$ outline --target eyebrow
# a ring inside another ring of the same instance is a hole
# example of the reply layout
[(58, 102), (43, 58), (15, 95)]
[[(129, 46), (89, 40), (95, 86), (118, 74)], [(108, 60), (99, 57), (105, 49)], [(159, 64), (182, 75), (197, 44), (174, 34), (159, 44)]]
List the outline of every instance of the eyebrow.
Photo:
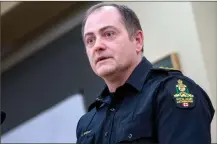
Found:
[[(101, 28), (100, 28), (99, 32), (100, 30), (100, 34), (101, 32), (106, 30), (107, 29), (111, 28), (116, 30), (118, 29), (113, 26), (105, 26)], [(92, 32), (87, 32), (84, 36), (84, 38), (89, 35), (94, 35), (94, 33)]]

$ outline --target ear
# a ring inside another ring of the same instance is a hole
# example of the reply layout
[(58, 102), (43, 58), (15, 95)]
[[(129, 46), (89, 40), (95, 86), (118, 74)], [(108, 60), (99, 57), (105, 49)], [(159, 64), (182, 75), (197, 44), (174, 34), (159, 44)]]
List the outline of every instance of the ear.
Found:
[(137, 53), (142, 52), (143, 45), (144, 43), (144, 36), (142, 31), (141, 30), (137, 30), (134, 37), (135, 39), (136, 45), (137, 45), (136, 49)]

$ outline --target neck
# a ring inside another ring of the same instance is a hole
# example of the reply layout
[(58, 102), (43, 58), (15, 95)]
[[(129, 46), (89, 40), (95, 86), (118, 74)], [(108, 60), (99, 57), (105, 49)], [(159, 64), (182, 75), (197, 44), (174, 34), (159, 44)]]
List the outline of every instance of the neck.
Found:
[(121, 71), (115, 72), (115, 74), (114, 74), (108, 78), (105, 78), (104, 80), (107, 85), (110, 92), (115, 92), (117, 88), (123, 85), (124, 85), (124, 84), (130, 76), (131, 75), (133, 71), (140, 62), (141, 62), (142, 58), (138, 59), (137, 60), (137, 61), (130, 66)]

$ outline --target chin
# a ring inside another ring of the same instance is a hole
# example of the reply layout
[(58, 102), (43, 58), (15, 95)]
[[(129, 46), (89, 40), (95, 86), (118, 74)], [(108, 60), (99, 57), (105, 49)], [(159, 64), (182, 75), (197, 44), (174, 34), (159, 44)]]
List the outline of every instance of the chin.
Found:
[(113, 75), (111, 74), (115, 73), (116, 69), (113, 67), (103, 67), (105, 66), (98, 68), (96, 71), (97, 75), (101, 77), (105, 77), (109, 75)]

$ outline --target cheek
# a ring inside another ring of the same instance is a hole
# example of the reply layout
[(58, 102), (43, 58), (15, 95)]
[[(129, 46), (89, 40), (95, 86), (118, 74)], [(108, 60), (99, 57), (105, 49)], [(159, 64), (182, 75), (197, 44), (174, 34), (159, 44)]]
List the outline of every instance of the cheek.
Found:
[(119, 54), (123, 53), (123, 51), (125, 48), (127, 44), (122, 41), (114, 41), (116, 42), (112, 42), (107, 45), (111, 48), (110, 49), (113, 53), (114, 54)]
[(93, 56), (91, 52), (92, 51), (86, 51), (86, 53), (90, 63), (92, 64), (93, 60)]
[(118, 50), (122, 52), (122, 53), (125, 52), (127, 48), (132, 46), (131, 42), (128, 40), (128, 37), (123, 37), (117, 40)]

